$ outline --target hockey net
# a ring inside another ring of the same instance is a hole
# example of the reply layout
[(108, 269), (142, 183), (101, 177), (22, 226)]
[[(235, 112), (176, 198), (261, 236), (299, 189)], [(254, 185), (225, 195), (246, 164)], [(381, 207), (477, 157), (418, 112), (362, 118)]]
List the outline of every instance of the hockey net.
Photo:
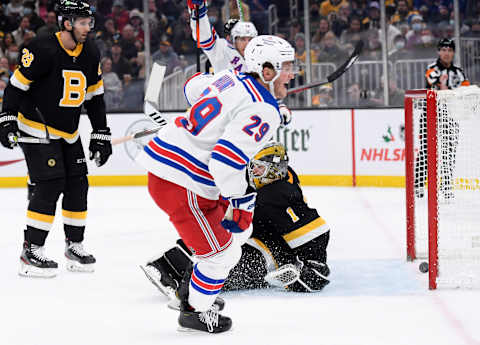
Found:
[(422, 259), (429, 262), (429, 288), (480, 288), (480, 89), (474, 85), (451, 90), (417, 90), (407, 91), (405, 97), (406, 200), (407, 212), (407, 260)]

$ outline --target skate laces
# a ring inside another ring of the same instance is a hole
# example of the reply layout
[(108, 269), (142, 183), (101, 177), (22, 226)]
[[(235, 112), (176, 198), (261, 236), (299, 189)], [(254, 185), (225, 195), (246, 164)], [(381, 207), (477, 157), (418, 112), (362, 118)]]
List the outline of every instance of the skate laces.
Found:
[(84, 257), (89, 256), (90, 254), (84, 250), (83, 244), (80, 242), (71, 242), (69, 246), (68, 245), (69, 250), (70, 250), (79, 256)]
[(43, 246), (40, 246), (33, 244), (31, 246), (31, 251), (35, 258), (43, 262), (49, 261), (49, 260), (45, 255), (44, 251), (45, 251)]
[(218, 323), (219, 317), (218, 309), (214, 307), (212, 307), (212, 308), (206, 311), (199, 314), (199, 320), (207, 325), (207, 328), (209, 332), (213, 332), (214, 331), (214, 327), (218, 327)]

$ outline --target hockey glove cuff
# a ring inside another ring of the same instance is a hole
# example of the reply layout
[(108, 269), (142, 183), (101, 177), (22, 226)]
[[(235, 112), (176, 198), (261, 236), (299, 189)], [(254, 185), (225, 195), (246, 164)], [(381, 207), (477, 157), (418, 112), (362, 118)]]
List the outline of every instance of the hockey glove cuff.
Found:
[(13, 149), (17, 144), (16, 142), (10, 140), (11, 137), (16, 137), (19, 135), (19, 131), (17, 121), (17, 117), (11, 112), (4, 112), (0, 114), (0, 141), (3, 146), (9, 149)]
[(107, 126), (105, 129), (93, 130), (91, 136), (89, 147), (89, 156), (90, 160), (95, 160), (95, 164), (99, 167), (105, 164), (109, 157), (112, 153), (111, 138), (111, 134), (110, 130)]
[(230, 204), (225, 214), (224, 218), (221, 222), (221, 225), (227, 230), (233, 233), (240, 233), (246, 230), (250, 225), (252, 221), (254, 208), (255, 207), (256, 193), (255, 192), (239, 197), (234, 197), (230, 198)]

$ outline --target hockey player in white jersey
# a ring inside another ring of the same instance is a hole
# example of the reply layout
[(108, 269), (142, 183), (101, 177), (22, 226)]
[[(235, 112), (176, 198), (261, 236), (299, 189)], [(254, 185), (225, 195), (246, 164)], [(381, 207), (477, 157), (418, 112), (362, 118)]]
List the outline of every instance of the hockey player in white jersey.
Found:
[(191, 26), (193, 39), (197, 41), (197, 19), (199, 27), (199, 46), (207, 56), (212, 66), (215, 73), (228, 69), (233, 69), (238, 72), (247, 72), (244, 57), (244, 52), (247, 45), (250, 40), (258, 35), (257, 31), (253, 23), (249, 22), (239, 21), (232, 26), (230, 34), (231, 43), (224, 38), (220, 38), (210, 23), (207, 14), (207, 5), (205, 0), (187, 0), (187, 4), (190, 12), (191, 17), (190, 26)]
[(241, 246), (250, 234), (256, 193), (245, 194), (248, 186), (246, 179), (246, 168), (250, 158), (269, 140), (281, 123), (281, 118), (276, 99), (285, 97), (287, 92), (286, 85), (294, 76), (294, 50), (288, 42), (275, 36), (258, 36), (251, 41), (245, 51), (247, 74), (227, 70), (216, 74), (213, 81), (205, 88), (200, 98), (185, 115), (166, 125), (136, 159), (148, 170), (148, 187), (150, 194), (159, 207), (167, 213), (183, 241), (199, 261), (186, 273), (179, 289), (179, 296), (181, 301), (179, 321), (181, 328), (216, 333), (224, 332), (231, 328), (232, 322), (230, 318), (219, 314), (219, 308), (213, 304), (230, 270), (238, 261), (241, 255)]

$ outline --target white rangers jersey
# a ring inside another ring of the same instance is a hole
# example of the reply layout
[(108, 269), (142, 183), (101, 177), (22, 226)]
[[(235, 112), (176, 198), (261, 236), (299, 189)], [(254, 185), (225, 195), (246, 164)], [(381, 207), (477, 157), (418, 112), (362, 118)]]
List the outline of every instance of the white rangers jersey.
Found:
[[(199, 11), (200, 48), (204, 51), (213, 67), (215, 74), (226, 69), (232, 69), (238, 72), (246, 72), (246, 67), (245, 60), (230, 42), (225, 39), (219, 37), (214, 28), (210, 25), (207, 13), (207, 7), (203, 6)], [(196, 18), (192, 15), (190, 22), (193, 38), (196, 42), (197, 37), (196, 30)]]
[(147, 144), (136, 160), (150, 172), (159, 177), (186, 188), (207, 199), (216, 200), (221, 195), (227, 197), (243, 195), (247, 189), (246, 168), (250, 158), (270, 139), (280, 125), (281, 119), (276, 101), (269, 91), (250, 76), (226, 70), (215, 75), (203, 91), (201, 96), (186, 113), (168, 124)]

